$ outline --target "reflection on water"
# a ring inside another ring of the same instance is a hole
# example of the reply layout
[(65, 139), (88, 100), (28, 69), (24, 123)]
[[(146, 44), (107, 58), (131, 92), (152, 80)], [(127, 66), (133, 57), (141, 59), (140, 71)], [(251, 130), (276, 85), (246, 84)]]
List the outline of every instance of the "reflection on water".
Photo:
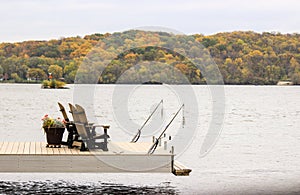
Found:
[(62, 181), (53, 182), (49, 180), (44, 181), (34, 181), (18, 182), (4, 181), (0, 182), (0, 193), (3, 194), (178, 194), (178, 192), (172, 187), (168, 185), (164, 184), (160, 186), (128, 186), (120, 184), (107, 183), (89, 184), (78, 184)]

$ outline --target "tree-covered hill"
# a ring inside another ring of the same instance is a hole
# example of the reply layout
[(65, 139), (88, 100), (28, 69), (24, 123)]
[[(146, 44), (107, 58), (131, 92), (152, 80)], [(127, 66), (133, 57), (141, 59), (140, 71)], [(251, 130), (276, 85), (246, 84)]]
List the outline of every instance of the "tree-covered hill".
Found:
[[(276, 84), (278, 80), (283, 80), (290, 79), (296, 84), (300, 84), (300, 34), (294, 34), (266, 33), (244, 32), (218, 33), (218, 34), (206, 36), (199, 34), (186, 36), (178, 35), (176, 39), (172, 36), (166, 33), (144, 33), (140, 31), (128, 31), (123, 33), (105, 34), (98, 34), (88, 35), (82, 38), (78, 36), (47, 41), (28, 41), (16, 43), (0, 43), (0, 79), (4, 81), (25, 82), (35, 80), (45, 80), (50, 72), (54, 78), (59, 78), (63, 77), (67, 82), (72, 83), (76, 75), (78, 68), (85, 58), (88, 53), (96, 46), (104, 50), (112, 52), (118, 51), (120, 44), (133, 48), (135, 42), (140, 42), (146, 39), (154, 42), (161, 42), (164, 48), (169, 48), (167, 44), (176, 44), (176, 42), (195, 40), (199, 42), (208, 49), (212, 58), (218, 66), (226, 84)], [(98, 79), (98, 83), (114, 83), (117, 79), (130, 64), (134, 64), (139, 60), (160, 62), (170, 64), (185, 74), (191, 83), (205, 83), (205, 78), (200, 71), (193, 66), (190, 61), (183, 59), (178, 53), (169, 51), (165, 49), (154, 49), (150, 47), (144, 48), (133, 49), (121, 55), (119, 59), (114, 59), (109, 67)], [(137, 71), (143, 71), (143, 67), (141, 69)], [(110, 45), (109, 49), (106, 45)], [(157, 69), (162, 68), (158, 66)]]
[(298, 84), (300, 83), (300, 34), (261, 33), (263, 34), (251, 32), (233, 32), (231, 33), (220, 33), (210, 36), (206, 36), (196, 35), (198, 41), (202, 42), (203, 45), (208, 48), (215, 61), (218, 65), (223, 76), (225, 83), (242, 84), (274, 84), (279, 80), (291, 79)]

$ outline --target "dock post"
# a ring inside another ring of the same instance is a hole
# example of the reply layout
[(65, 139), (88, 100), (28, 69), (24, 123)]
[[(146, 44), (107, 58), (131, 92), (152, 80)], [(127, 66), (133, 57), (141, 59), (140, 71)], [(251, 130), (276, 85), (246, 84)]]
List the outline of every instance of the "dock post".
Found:
[(155, 143), (155, 136), (152, 136), (152, 143)]
[(159, 146), (161, 146), (161, 138), (159, 138)]
[(171, 152), (172, 156), (171, 159), (172, 157), (171, 162), (171, 172), (174, 173), (175, 172), (174, 163), (174, 146), (171, 147)]
[(164, 150), (167, 150), (167, 141), (164, 141)]

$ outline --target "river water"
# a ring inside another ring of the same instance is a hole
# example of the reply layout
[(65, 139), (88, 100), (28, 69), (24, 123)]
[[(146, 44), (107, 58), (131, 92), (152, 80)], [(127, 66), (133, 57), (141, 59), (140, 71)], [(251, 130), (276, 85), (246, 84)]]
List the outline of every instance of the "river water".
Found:
[[(110, 194), (130, 193), (135, 194), (237, 194), (280, 194), (285, 193), (296, 194), (300, 192), (300, 88), (295, 86), (282, 87), (278, 86), (224, 86), (225, 99), (220, 100), (225, 102), (225, 112), (222, 123), (222, 130), (212, 150), (206, 156), (200, 156), (200, 148), (210, 127), (210, 123), (213, 115), (223, 113), (222, 108), (219, 113), (212, 112), (213, 99), (208, 86), (180, 86), (148, 85), (135, 87), (127, 98), (129, 119), (132, 123), (130, 132), (126, 131), (126, 120), (118, 118), (119, 107), (122, 107), (118, 99), (122, 94), (114, 93), (120, 89), (114, 85), (97, 85), (92, 93), (94, 104), (92, 108), (93, 112), (88, 112), (88, 117), (98, 123), (111, 125), (109, 133), (113, 141), (129, 141), (137, 127), (144, 122), (160, 99), (164, 99), (163, 114), (156, 114), (153, 121), (161, 121), (153, 124), (158, 131), (153, 132), (151, 126), (144, 129), (145, 136), (141, 139), (150, 140), (152, 134), (158, 135), (177, 110), (181, 104), (191, 102), (182, 102), (176, 91), (185, 88), (191, 88), (197, 100), (195, 107), (197, 112), (185, 110), (185, 120), (186, 126), (184, 130), (189, 131), (193, 128), (193, 136), (184, 138), (185, 147), (173, 145), (179, 153), (177, 159), (192, 170), (190, 177), (177, 177), (171, 174), (124, 173), (120, 174), (66, 173), (0, 173), (0, 193), (28, 194), (35, 193), (59, 193), (74, 194), (78, 193), (97, 194), (105, 193)], [(68, 85), (69, 89), (54, 90), (42, 89), (36, 85), (0, 84), (0, 141), (44, 141), (45, 137), (41, 128), (41, 118), (46, 114), (56, 117), (61, 115), (58, 109), (57, 102), (61, 102), (67, 107), (67, 103), (71, 102), (79, 96), (83, 98), (89, 94), (74, 94), (74, 85)], [(176, 138), (176, 129), (182, 125), (182, 113), (174, 121), (168, 130), (169, 134)]]

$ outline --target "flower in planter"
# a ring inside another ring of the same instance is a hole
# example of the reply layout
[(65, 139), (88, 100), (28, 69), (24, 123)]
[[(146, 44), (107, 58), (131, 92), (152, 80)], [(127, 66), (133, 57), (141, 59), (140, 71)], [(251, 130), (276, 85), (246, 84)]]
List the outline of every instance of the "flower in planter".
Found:
[(55, 119), (50, 117), (47, 115), (45, 115), (42, 119), (42, 126), (46, 135), (47, 141), (47, 146), (45, 147), (49, 147), (50, 145), (53, 147), (61, 147), (62, 140), (63, 134), (65, 130), (65, 121), (60, 119), (60, 118)]
[(43, 123), (42, 126), (44, 129), (47, 128), (65, 128), (65, 121), (58, 117), (57, 119), (52, 118), (50, 117), (46, 114), (42, 119)]

